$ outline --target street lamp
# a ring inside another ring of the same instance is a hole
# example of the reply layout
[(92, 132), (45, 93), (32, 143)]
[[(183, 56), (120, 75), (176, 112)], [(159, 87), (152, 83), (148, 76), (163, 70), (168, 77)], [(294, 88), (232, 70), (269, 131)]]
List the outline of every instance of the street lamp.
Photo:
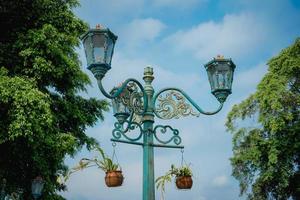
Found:
[[(117, 98), (112, 99), (112, 106), (114, 115), (117, 119), (120, 124), (124, 123), (126, 120), (130, 115), (129, 107), (123, 102), (121, 97), (124, 97), (126, 95), (131, 95), (128, 92), (127, 88), (120, 94), (120, 98), (117, 97)], [(118, 88), (116, 87), (109, 93), (113, 95), (114, 93), (118, 91)]]
[(43, 188), (44, 186), (44, 181), (41, 176), (38, 176), (34, 179), (33, 179), (31, 187), (32, 193), (33, 196), (35, 200), (36, 200), (41, 197)]
[[(82, 39), (86, 55), (88, 68), (90, 70), (95, 74), (103, 74), (104, 77), (104, 75), (111, 67), (111, 62), (115, 43), (117, 39), (117, 36), (112, 33), (109, 29), (101, 27), (102, 26), (98, 25), (97, 24), (96, 29), (90, 29), (87, 33), (82, 36)], [(99, 70), (101, 71), (96, 71)]]
[(2, 181), (1, 191), (0, 196), (0, 200), (4, 200), (6, 195), (5, 189), (6, 187), (6, 182), (7, 182), (5, 178), (3, 178)]
[(205, 67), (207, 71), (208, 76), (211, 87), (212, 93), (220, 102), (225, 102), (226, 99), (229, 94), (231, 94), (231, 90), (233, 78), (233, 73), (235, 68), (235, 64), (233, 63), (231, 59), (226, 59), (222, 56), (217, 56), (217, 58), (215, 58), (211, 61), (206, 64)]
[[(178, 130), (168, 125), (154, 125), (154, 120), (155, 116), (161, 119), (177, 119), (181, 117), (190, 115), (197, 116), (200, 114), (211, 115), (218, 113), (222, 108), (227, 96), (231, 94), (231, 89), (235, 65), (230, 59), (226, 59), (221, 56), (216, 57), (205, 65), (211, 87), (212, 93), (219, 101), (220, 105), (214, 112), (206, 112), (195, 103), (185, 92), (180, 89), (171, 87), (163, 89), (155, 93), (152, 84), (154, 77), (152, 67), (145, 67), (143, 79), (145, 83), (143, 86), (137, 79), (130, 78), (124, 81), (120, 86), (113, 88), (110, 93), (107, 93), (102, 84), (102, 80), (106, 73), (111, 67), (111, 61), (113, 54), (113, 50), (117, 37), (108, 29), (97, 25), (96, 29), (89, 30), (82, 38), (85, 50), (88, 68), (96, 78), (100, 90), (104, 96), (112, 100), (114, 115), (117, 119), (112, 132), (112, 137), (111, 141), (139, 145), (143, 147), (143, 200), (155, 200), (154, 167), (154, 147), (175, 148), (185, 148), (181, 145), (181, 138)], [(134, 129), (139, 129), (140, 132), (136, 137), (126, 133)], [(172, 136), (168, 139), (164, 139), (160, 136), (164, 134), (169, 130)]]

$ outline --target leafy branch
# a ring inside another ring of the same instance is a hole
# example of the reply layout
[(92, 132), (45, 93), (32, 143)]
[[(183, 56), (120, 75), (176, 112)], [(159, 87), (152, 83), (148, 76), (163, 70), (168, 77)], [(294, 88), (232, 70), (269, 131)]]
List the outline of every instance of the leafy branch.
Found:
[(103, 149), (98, 146), (94, 146), (93, 149), (100, 153), (100, 158), (88, 159), (90, 158), (82, 158), (76, 166), (72, 168), (71, 169), (64, 178), (65, 183), (70, 177), (71, 175), (72, 174), (87, 168), (96, 166), (106, 172), (115, 171), (122, 168), (119, 165), (119, 164), (113, 162), (113, 160), (106, 155), (103, 150)]

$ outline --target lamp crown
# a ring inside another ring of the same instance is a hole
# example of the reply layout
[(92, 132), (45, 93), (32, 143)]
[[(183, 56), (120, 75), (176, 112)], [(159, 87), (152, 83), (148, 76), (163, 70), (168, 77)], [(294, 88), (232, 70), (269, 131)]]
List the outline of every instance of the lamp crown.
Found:
[(144, 75), (153, 75), (153, 68), (151, 66), (147, 66), (144, 70)]
[(218, 60), (223, 60), (224, 58), (224, 56), (219, 54), (214, 58)]
[(153, 68), (149, 66), (148, 65), (145, 69), (144, 67), (144, 76), (143, 78), (146, 83), (146, 85), (151, 85), (151, 81), (152, 82), (154, 78), (153, 73), (154, 75), (153, 70)]

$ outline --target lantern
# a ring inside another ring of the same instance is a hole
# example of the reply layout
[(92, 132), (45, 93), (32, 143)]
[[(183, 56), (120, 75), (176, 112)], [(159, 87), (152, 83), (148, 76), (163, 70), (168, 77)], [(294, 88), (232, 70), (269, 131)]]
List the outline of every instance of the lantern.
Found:
[[(127, 105), (126, 104), (127, 99), (126, 96), (129, 95), (127, 88), (125, 88), (123, 92), (119, 95), (121, 96), (112, 99), (112, 105), (114, 116), (115, 117), (116, 117), (119, 123), (123, 124), (130, 115), (130, 111)], [(116, 87), (109, 93), (113, 94), (119, 89)]]
[(232, 93), (231, 92), (233, 77), (235, 66), (231, 59), (226, 59), (222, 56), (217, 56), (217, 58), (215, 58), (211, 61), (206, 64), (205, 66), (210, 84), (212, 93), (218, 100), (221, 103), (225, 102), (227, 96)]
[(32, 182), (31, 188), (33, 197), (35, 198), (33, 199), (39, 199), (37, 198), (41, 197), (43, 188), (44, 186), (44, 182), (41, 176), (37, 176)]
[(111, 67), (111, 62), (113, 54), (114, 48), (115, 43), (117, 39), (117, 36), (112, 33), (108, 28), (105, 28), (97, 24), (96, 29), (91, 29), (86, 33), (82, 36), (83, 46), (84, 46), (88, 69), (91, 70), (95, 77), (98, 78), (102, 79), (106, 73)]

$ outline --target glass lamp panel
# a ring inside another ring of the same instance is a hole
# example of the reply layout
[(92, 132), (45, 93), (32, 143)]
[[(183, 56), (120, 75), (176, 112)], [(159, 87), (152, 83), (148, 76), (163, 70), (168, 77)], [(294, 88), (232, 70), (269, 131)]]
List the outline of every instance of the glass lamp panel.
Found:
[(232, 77), (232, 70), (230, 66), (225, 62), (217, 62), (215, 63), (209, 67), (208, 72), (212, 91), (226, 89), (231, 89)]
[(214, 91), (216, 88), (216, 83), (215, 79), (213, 75), (215, 74), (215, 66), (210, 66), (207, 68), (207, 72), (209, 81), (211, 87), (211, 91)]
[(92, 36), (93, 49), (94, 63), (105, 63), (105, 48), (106, 36), (103, 34), (96, 34)]
[(228, 87), (228, 73), (230, 70), (229, 66), (225, 63), (218, 63), (216, 70), (216, 74), (217, 86), (218, 88), (216, 89), (231, 89), (229, 88)]
[(232, 66), (230, 66), (226, 76), (227, 80), (226, 78), (227, 82), (226, 80), (226, 87), (231, 90), (232, 86), (233, 78), (233, 72), (234, 68), (233, 70)]
[(111, 38), (107, 38), (106, 43), (107, 50), (106, 51), (106, 57), (105, 55), (106, 59), (106, 63), (110, 65), (111, 63), (112, 56), (114, 47), (114, 43)]
[(125, 113), (129, 113), (129, 109), (122, 103), (121, 99), (117, 98), (116, 98), (112, 100), (113, 113), (116, 114)]
[(92, 44), (91, 36), (88, 36), (84, 41), (83, 45), (84, 45), (85, 52), (87, 61), (87, 66), (89, 66), (94, 62), (93, 57), (94, 57), (93, 54), (93, 42)]
[(44, 185), (44, 184), (43, 180), (33, 180), (31, 190), (32, 188), (32, 194), (35, 195), (41, 195)]

